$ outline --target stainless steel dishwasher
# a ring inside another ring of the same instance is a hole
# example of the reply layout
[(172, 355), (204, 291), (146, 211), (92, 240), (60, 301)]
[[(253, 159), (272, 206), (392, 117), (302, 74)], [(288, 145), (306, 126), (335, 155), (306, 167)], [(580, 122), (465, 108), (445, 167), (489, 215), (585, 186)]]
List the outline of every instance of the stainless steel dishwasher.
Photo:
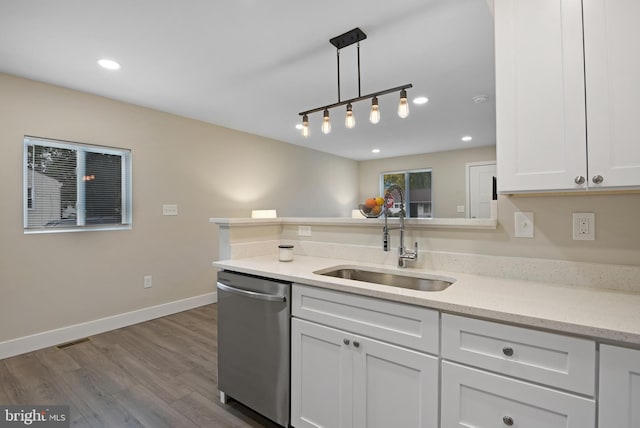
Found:
[(223, 403), (230, 397), (277, 423), (285, 427), (289, 427), (290, 405), (290, 305), (291, 283), (227, 271), (219, 271), (217, 281), (218, 303), (218, 387), (220, 391), (220, 398)]

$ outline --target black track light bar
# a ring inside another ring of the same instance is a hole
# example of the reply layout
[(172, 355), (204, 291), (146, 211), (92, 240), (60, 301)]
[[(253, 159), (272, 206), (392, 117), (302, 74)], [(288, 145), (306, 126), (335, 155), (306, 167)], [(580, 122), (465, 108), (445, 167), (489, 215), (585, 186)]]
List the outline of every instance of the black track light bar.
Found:
[(328, 105), (301, 112), (298, 114), (301, 116), (306, 115), (327, 109), (329, 109), (357, 102), (363, 100), (372, 98), (376, 96), (379, 96), (412, 88), (413, 84), (407, 84), (400, 86), (377, 92), (358, 97)]

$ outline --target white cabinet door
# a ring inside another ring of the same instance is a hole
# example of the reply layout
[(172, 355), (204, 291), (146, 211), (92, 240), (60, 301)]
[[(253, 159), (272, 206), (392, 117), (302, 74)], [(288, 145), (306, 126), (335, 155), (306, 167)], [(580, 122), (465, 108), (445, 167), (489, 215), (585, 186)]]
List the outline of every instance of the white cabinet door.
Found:
[(587, 183), (577, 184), (575, 178), (586, 175), (586, 137), (584, 68), (581, 0), (495, 0), (496, 91), (498, 191), (503, 192), (584, 189)]
[(600, 382), (599, 405), (599, 427), (604, 428), (612, 427), (619, 428), (640, 428), (640, 350), (635, 350), (605, 345), (600, 346)]
[[(640, 138), (638, 131), (640, 88), (640, 50), (637, 45), (640, 40), (640, 0), (584, 0), (585, 75), (586, 79), (588, 152), (589, 166), (589, 187), (616, 187), (640, 185)], [(597, 176), (602, 177), (602, 182), (598, 184), (592, 180)]]
[(350, 428), (386, 428), (394, 426), (406, 428), (438, 428), (438, 359), (415, 351), (349, 333), (333, 328), (294, 318), (292, 323), (291, 396), (291, 425), (297, 428)]
[(415, 351), (377, 341), (355, 336), (351, 344), (355, 356), (354, 391), (354, 427), (359, 428), (387, 428), (392, 427), (415, 428), (438, 428), (438, 359)]
[(341, 331), (293, 318), (292, 322), (291, 337), (291, 424), (297, 428), (314, 428), (318, 427), (345, 428), (353, 426), (352, 417), (352, 371), (353, 355), (351, 351), (343, 342), (347, 335)]
[(547, 388), (447, 362), (442, 362), (442, 428), (491, 428), (512, 426), (519, 428), (595, 428), (595, 401)]

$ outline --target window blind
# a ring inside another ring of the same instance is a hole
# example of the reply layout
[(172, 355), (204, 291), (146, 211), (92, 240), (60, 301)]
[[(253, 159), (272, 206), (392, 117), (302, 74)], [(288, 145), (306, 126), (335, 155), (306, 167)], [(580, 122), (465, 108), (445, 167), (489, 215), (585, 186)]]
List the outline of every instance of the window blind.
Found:
[(131, 210), (131, 155), (130, 150), (24, 136), (24, 224), (25, 232), (51, 231), (68, 231), (130, 228), (132, 215)]

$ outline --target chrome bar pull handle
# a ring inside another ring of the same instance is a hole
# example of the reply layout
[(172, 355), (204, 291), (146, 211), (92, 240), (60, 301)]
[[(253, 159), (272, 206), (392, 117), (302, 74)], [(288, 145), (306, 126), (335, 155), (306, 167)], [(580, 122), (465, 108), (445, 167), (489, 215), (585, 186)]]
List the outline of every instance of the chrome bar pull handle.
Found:
[(242, 296), (260, 300), (280, 302), (287, 302), (286, 296), (277, 294), (268, 294), (256, 292), (248, 290), (241, 289), (227, 285), (219, 281), (217, 283), (217, 288), (224, 291)]

